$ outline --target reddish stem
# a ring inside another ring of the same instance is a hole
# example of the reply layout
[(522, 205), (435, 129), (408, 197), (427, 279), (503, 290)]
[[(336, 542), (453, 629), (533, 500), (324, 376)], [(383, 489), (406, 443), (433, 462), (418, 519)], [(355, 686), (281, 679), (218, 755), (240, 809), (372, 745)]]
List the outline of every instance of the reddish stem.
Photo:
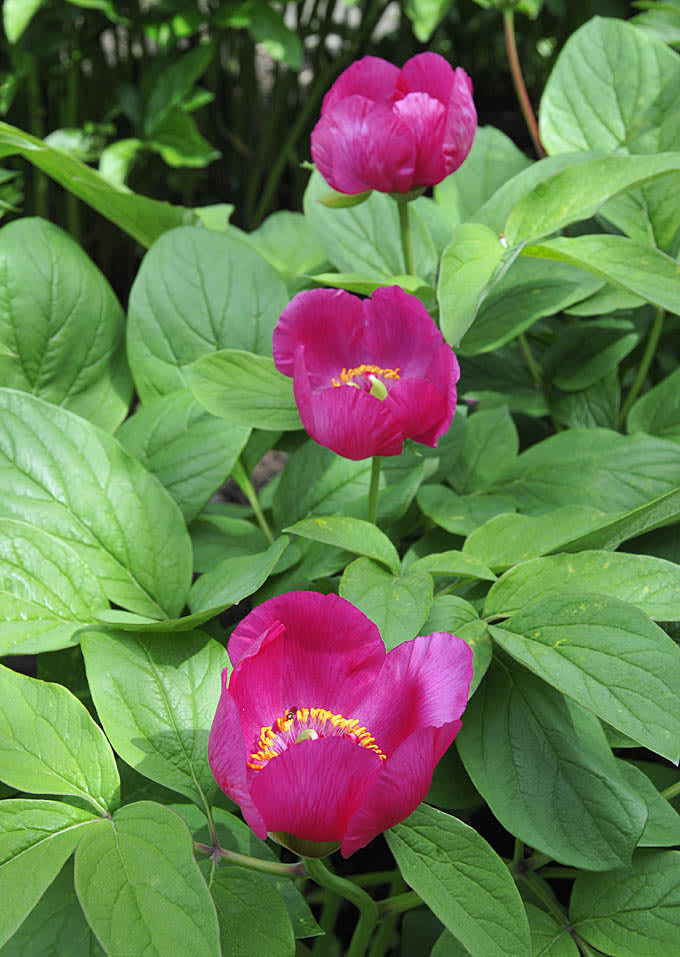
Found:
[(514, 27), (514, 15), (512, 11), (505, 11), (504, 16), (504, 27), (506, 47), (512, 79), (521, 109), (533, 143), (539, 158), (545, 157), (546, 153), (540, 140), (538, 126), (525, 85), (517, 51)]

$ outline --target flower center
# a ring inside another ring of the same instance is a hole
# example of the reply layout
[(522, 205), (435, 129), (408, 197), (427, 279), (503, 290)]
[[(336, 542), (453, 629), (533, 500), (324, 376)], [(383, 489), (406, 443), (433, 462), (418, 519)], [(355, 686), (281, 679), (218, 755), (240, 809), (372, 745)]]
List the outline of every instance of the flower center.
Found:
[(252, 770), (261, 770), (272, 759), (286, 751), (290, 746), (305, 740), (312, 740), (324, 737), (347, 738), (354, 741), (358, 746), (374, 752), (383, 762), (388, 756), (375, 744), (375, 740), (365, 726), (359, 726), (358, 718), (349, 719), (321, 708), (302, 708), (292, 706), (270, 726), (262, 727), (259, 738), (247, 764)]
[(343, 368), (339, 376), (331, 378), (331, 382), (334, 387), (347, 385), (362, 389), (383, 401), (387, 396), (388, 390), (384, 380), (398, 380), (400, 376), (400, 369), (383, 368), (376, 365), (363, 363), (351, 369)]

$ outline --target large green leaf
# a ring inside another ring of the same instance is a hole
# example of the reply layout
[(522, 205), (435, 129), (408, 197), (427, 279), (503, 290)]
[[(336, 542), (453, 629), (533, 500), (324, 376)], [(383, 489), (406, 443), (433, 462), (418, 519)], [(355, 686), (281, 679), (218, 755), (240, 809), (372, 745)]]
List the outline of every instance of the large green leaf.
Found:
[(662, 796), (650, 779), (641, 769), (630, 763), (619, 759), (618, 763), (620, 772), (629, 785), (644, 801), (648, 810), (648, 815), (645, 827), (639, 842), (640, 847), (672, 847), (680, 844), (680, 816), (671, 803)]
[(652, 618), (663, 621), (680, 620), (680, 565), (653, 556), (604, 551), (583, 551), (574, 554), (550, 556), (523, 562), (506, 573), (489, 591), (484, 608), (484, 615), (511, 615), (520, 611), (537, 597), (566, 590), (610, 596), (634, 605)]
[(11, 799), (0, 801), (0, 891), (3, 903), (0, 913), (0, 947), (11, 937), (58, 874), (65, 861), (72, 853), (82, 836), (97, 818), (85, 810), (58, 802), (42, 800)]
[(183, 367), (203, 356), (224, 348), (239, 349), (260, 354), (271, 354), (271, 338), (274, 327), (288, 299), (286, 288), (272, 267), (249, 245), (232, 232), (220, 233), (194, 227), (186, 227), (162, 236), (145, 257), (130, 293), (128, 328), (128, 357), (137, 388), (143, 401), (184, 388)]
[[(678, 99), (676, 93), (680, 79), (680, 60), (665, 44), (621, 20), (594, 18), (574, 33), (563, 48), (546, 86), (540, 109), (540, 136), (549, 154), (578, 150), (593, 150), (611, 153), (656, 154), (677, 148)], [(673, 251), (680, 225), (680, 212), (676, 201), (680, 178), (679, 174), (671, 174), (613, 200), (605, 206), (602, 213), (617, 226), (638, 240)]]
[(623, 359), (635, 349), (641, 337), (641, 332), (631, 318), (605, 317), (600, 319), (586, 320), (560, 328), (552, 344), (543, 357), (544, 376), (560, 389), (575, 392), (587, 389), (617, 370)]
[(14, 355), (0, 358), (0, 380), (3, 385), (35, 394), (81, 415), (111, 432), (126, 415), (132, 393), (132, 383), (125, 356), (123, 311), (104, 276), (72, 239), (51, 223), (38, 219), (23, 219), (11, 223), (0, 230), (0, 339)]
[(221, 952), (216, 912), (206, 884), (194, 859), (190, 832), (182, 820), (168, 808), (151, 802), (141, 802), (123, 807), (111, 821), (102, 822), (89, 830), (77, 849), (75, 868), (76, 891), (88, 921), (110, 957), (128, 957), (132, 954), (144, 954), (148, 957), (166, 957), (180, 946), (184, 952), (209, 957), (219, 957)]
[(624, 515), (612, 515), (591, 531), (574, 537), (563, 544), (562, 550), (570, 552), (590, 549), (615, 548), (622, 542), (649, 531), (674, 524), (680, 519), (680, 490), (676, 488), (642, 505), (627, 511)]
[[(218, 867), (209, 886), (216, 908), (220, 925), (222, 953), (235, 957), (291, 957), (295, 952), (295, 941), (292, 926), (284, 903), (276, 889), (267, 877), (241, 867)], [(262, 913), (266, 913), (266, 922), (262, 920)]]
[(518, 433), (506, 406), (492, 409), (481, 410), (468, 417), (461, 453), (450, 480), (458, 492), (474, 492), (485, 491), (499, 482), (515, 463), (519, 446)]
[(643, 435), (626, 436), (604, 429), (571, 429), (557, 434), (531, 447), (519, 457), (512, 481), (506, 484), (507, 491), (514, 496), (523, 510), (541, 512), (562, 505), (588, 506), (607, 512), (630, 510), (644, 504), (677, 486), (680, 466), (680, 448), (673, 443)]
[(393, 574), (398, 575), (400, 568), (400, 559), (395, 547), (387, 536), (378, 529), (373, 523), (360, 519), (341, 516), (326, 516), (301, 520), (283, 531), (309, 539), (325, 543), (370, 558), (387, 566)]
[(97, 613), (109, 606), (98, 580), (86, 562), (62, 540), (33, 526), (9, 519), (0, 519), (0, 650), (0, 655), (34, 653), (59, 649), (78, 642), (78, 630), (85, 624), (94, 620)]
[(301, 422), (294, 396), (292, 379), (278, 372), (271, 358), (233, 349), (224, 349), (212, 354), (204, 356), (187, 367), (184, 374), (188, 386), (197, 400), (212, 414), (227, 419), (231, 424), (275, 431), (301, 429)]
[(557, 920), (553, 915), (531, 903), (524, 901), (530, 926), (532, 945), (532, 957), (578, 957), (580, 952), (568, 926)]
[(235, 424), (210, 415), (192, 397), (188, 390), (171, 393), (138, 407), (133, 416), (126, 420), (116, 433), (116, 437), (127, 451), (141, 462), (147, 470), (156, 476), (178, 504), (187, 523), (196, 518), (211, 497), (226, 481), (250, 434), (249, 426)]
[(63, 686), (30, 678), (0, 666), (0, 779), (17, 789), (31, 793), (73, 795), (92, 805), (103, 815), (117, 805), (120, 789), (119, 777), (113, 753), (102, 731), (79, 700)]
[(123, 633), (88, 632), (84, 637), (82, 645), (91, 693), (101, 721), (112, 744), (124, 760), (142, 774), (167, 787), (183, 794), (201, 806), (205, 804), (206, 796), (214, 793), (216, 786), (207, 758), (208, 737), (220, 692), (221, 671), (227, 666), (226, 651), (220, 644), (201, 632), (196, 631), (175, 635), (134, 635)]
[(667, 957), (675, 951), (680, 931), (680, 851), (640, 851), (633, 858), (632, 869), (623, 868), (600, 874), (581, 874), (574, 884), (570, 905), (570, 919), (575, 931), (599, 951), (617, 957)]
[(680, 687), (680, 647), (641, 611), (619, 599), (566, 591), (553, 593), (528, 604), (499, 628), (491, 627), (492, 636), (506, 651), (545, 680), (642, 745), (676, 763), (680, 758), (680, 717), (677, 712), (677, 698)]
[[(621, 388), (617, 367), (605, 376), (581, 391), (557, 394), (551, 403), (551, 411), (557, 423), (573, 428), (594, 428), (599, 427), (615, 429), (618, 424), (621, 396)], [(571, 358), (572, 368), (577, 376), (578, 358), (574, 353)], [(593, 365), (598, 362), (597, 357), (593, 356)]]
[(35, 14), (44, 4), (47, 0), (4, 0), (2, 12), (4, 30), (9, 44), (15, 44), (21, 36)]
[(66, 153), (50, 147), (39, 139), (7, 123), (0, 122), (0, 155), (4, 156), (18, 153), (54, 179), (61, 185), (128, 233), (142, 245), (149, 246), (165, 231), (184, 224), (199, 222), (198, 215), (192, 210), (137, 195), (124, 188), (115, 186), (92, 168)]
[(83, 558), (97, 575), (108, 598), (129, 610), (159, 618), (178, 614), (184, 605), (191, 575), (191, 545), (179, 509), (161, 485), (111, 437), (79, 417), (25, 393), (0, 388), (0, 515), (36, 525), (67, 543)]
[(261, 587), (275, 568), (289, 544), (289, 539), (285, 536), (280, 536), (264, 551), (254, 555), (236, 556), (223, 559), (212, 569), (196, 580), (189, 593), (189, 605), (194, 614), (210, 611), (215, 614), (251, 595)]
[(484, 126), (477, 129), (472, 147), (461, 167), (433, 188), (435, 199), (447, 215), (451, 228), (464, 221), (476, 221), (475, 213), (507, 181), (531, 165), (530, 161), (504, 133), (492, 126)]
[(476, 831), (458, 819), (422, 804), (409, 818), (386, 833), (388, 843), (404, 878), (444, 924), (464, 945), (473, 957), (525, 957), (530, 952), (529, 929), (525, 911), (514, 881), (503, 862)]
[(538, 185), (514, 207), (505, 225), (505, 234), (510, 244), (533, 241), (558, 231), (567, 224), (590, 218), (607, 200), (622, 192), (672, 172), (680, 172), (680, 153), (664, 153), (653, 156), (600, 155), (582, 164), (562, 170)]
[(525, 246), (520, 255), (528, 257), (573, 264), (614, 285), (629, 291), (662, 308), (673, 312), (677, 310), (680, 297), (680, 272), (674, 258), (640, 242), (618, 235), (587, 235), (547, 240), (541, 243)]
[(428, 616), (433, 600), (433, 578), (425, 572), (408, 570), (397, 577), (368, 558), (358, 558), (345, 569), (339, 587), (340, 595), (353, 603), (377, 624), (387, 650), (417, 635)]
[(638, 400), (631, 409), (626, 422), (629, 433), (643, 432), (680, 443), (680, 369), (677, 369)]
[(563, 863), (598, 871), (628, 862), (643, 829), (647, 813), (644, 803), (622, 780), (598, 719), (528, 672), (510, 663), (501, 665), (494, 661), (478, 691), (468, 704), (457, 745), (468, 774), (502, 825), (518, 838)]
[[(441, 485), (425, 485), (418, 490), (417, 497), (418, 504), (425, 515), (442, 528), (456, 535), (468, 535), (480, 526), (495, 516), (511, 512), (516, 507), (513, 499), (505, 495), (487, 494), (478, 494), (460, 495)], [(483, 561), (487, 561), (483, 556), (477, 555)]]

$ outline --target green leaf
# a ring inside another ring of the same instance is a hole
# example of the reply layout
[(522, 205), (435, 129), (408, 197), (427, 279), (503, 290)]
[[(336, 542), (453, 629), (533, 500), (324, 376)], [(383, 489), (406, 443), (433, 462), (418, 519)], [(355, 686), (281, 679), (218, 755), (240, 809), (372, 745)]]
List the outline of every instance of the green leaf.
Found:
[(302, 428), (294, 396), (292, 379), (279, 372), (271, 358), (235, 349), (224, 349), (210, 355), (206, 355), (189, 365), (184, 371), (185, 381), (198, 402), (214, 415), (228, 420), (231, 424), (274, 431), (295, 430)]
[(8, 41), (13, 45), (18, 41), (35, 14), (44, 4), (47, 0), (4, 0), (2, 13), (4, 30)]
[[(88, 812), (76, 807), (58, 802), (44, 800), (10, 799), (0, 801), (0, 893), (4, 902), (0, 914), (0, 947), (13, 935), (50, 885), (87, 830), (98, 819)], [(11, 944), (6, 953), (12, 953)], [(29, 953), (37, 954), (35, 949)]]
[(503, 406), (495, 409), (481, 410), (468, 417), (461, 453), (451, 480), (458, 492), (486, 491), (498, 482), (513, 466), (517, 457), (519, 443), (517, 431), (507, 408)]
[(504, 863), (477, 832), (456, 818), (422, 804), (407, 820), (386, 832), (386, 838), (404, 878), (442, 922), (461, 942), (473, 957), (511, 957), (526, 957), (530, 950), (528, 921), (517, 888)]
[(582, 321), (559, 330), (550, 348), (545, 354), (543, 360), (545, 374), (559, 388), (566, 391), (578, 391), (588, 388), (618, 368), (622, 360), (634, 350), (642, 335), (632, 320), (606, 317), (599, 320)]
[(441, 330), (445, 340), (453, 346), (457, 346), (474, 321), (482, 303), (503, 260), (506, 251), (497, 234), (484, 225), (476, 223), (463, 223), (457, 227), (452, 240), (442, 255), (437, 286), (437, 297), (439, 305)]
[(331, 209), (340, 209), (349, 208), (360, 205), (366, 201), (372, 194), (372, 190), (354, 194), (347, 194), (331, 189), (316, 198), (316, 201)]
[(408, 0), (405, 11), (413, 25), (413, 33), (420, 43), (427, 43), (438, 24), (443, 18), (452, 4), (452, 0)]
[(492, 660), (493, 654), (493, 647), (488, 626), (486, 622), (477, 619), (464, 625), (457, 630), (455, 634), (466, 642), (473, 649), (473, 676), (470, 689), (470, 697), (474, 694), (481, 682)]
[[(514, 510), (515, 504), (511, 498), (500, 495), (459, 495), (444, 486), (426, 485), (418, 489), (417, 498), (418, 504), (425, 515), (445, 530), (457, 535), (468, 535), (496, 515), (505, 514)], [(486, 562), (485, 558), (477, 553), (475, 556)]]
[(25, 393), (0, 388), (0, 515), (32, 523), (67, 543), (94, 570), (108, 598), (127, 609), (154, 617), (178, 614), (184, 605), (191, 573), (191, 545), (178, 507), (161, 485), (110, 436), (79, 417)]
[(144, 776), (186, 796), (202, 807), (217, 787), (208, 763), (207, 750), (209, 732), (219, 697), (221, 673), (227, 662), (225, 648), (202, 632), (194, 631), (176, 635), (132, 635), (120, 633), (87, 632), (82, 643), (89, 685), (98, 714), (113, 746), (123, 759)]
[[(271, 882), (263, 875), (238, 867), (219, 867), (214, 873), (210, 887), (220, 923), (222, 953), (235, 957), (291, 957), (295, 951), (295, 941), (291, 924), (285, 905)], [(262, 913), (266, 914), (266, 923), (262, 921)]]
[(82, 704), (65, 687), (27, 677), (0, 666), (0, 779), (19, 790), (31, 793), (73, 795), (94, 806), (98, 812), (104, 814), (116, 806), (119, 798), (120, 783), (113, 753), (102, 731)]
[(597, 317), (621, 310), (628, 310), (637, 308), (645, 304), (645, 300), (634, 294), (610, 284), (604, 284), (599, 290), (589, 297), (568, 307), (564, 311), (571, 315), (590, 317)]
[(680, 649), (666, 633), (635, 607), (617, 599), (583, 593), (556, 592), (531, 603), (504, 623), (502, 628), (491, 627), (492, 636), (506, 651), (545, 680), (645, 747), (675, 762), (680, 759), (680, 717), (675, 706), (680, 680)]
[(408, 565), (410, 569), (427, 572), (433, 575), (457, 576), (492, 581), (496, 581), (496, 575), (480, 561), (457, 550), (449, 550), (441, 552), (428, 554)]
[(98, 612), (109, 606), (100, 584), (88, 565), (63, 541), (33, 526), (7, 519), (0, 519), (0, 654), (24, 654), (55, 650), (77, 643), (79, 630), (84, 624), (93, 620)]
[(40, 140), (4, 122), (0, 122), (0, 150), (3, 156), (18, 153), (65, 188), (122, 229), (144, 246), (149, 246), (165, 231), (184, 224), (196, 222), (196, 215), (192, 210), (147, 198), (116, 186), (95, 170), (71, 156), (51, 148)]
[(178, 504), (187, 523), (196, 518), (211, 497), (226, 481), (250, 434), (250, 427), (227, 422), (208, 414), (187, 390), (171, 393), (138, 407), (133, 416), (126, 420), (116, 433), (116, 437), (127, 451), (141, 462), (146, 469), (157, 477)]
[(210, 571), (218, 562), (227, 557), (238, 557), (248, 554), (255, 554), (266, 549), (268, 545), (266, 537), (260, 528), (244, 518), (213, 512), (211, 505), (210, 510), (204, 510), (191, 525), (190, 530), (194, 555), (194, 569), (197, 573)]
[(627, 428), (630, 433), (643, 432), (673, 441), (680, 442), (680, 369), (677, 369), (638, 400), (631, 409), (627, 421)]
[(479, 616), (474, 606), (464, 599), (456, 595), (446, 594), (440, 594), (435, 597), (428, 617), (423, 627), (423, 635), (439, 631), (457, 634), (458, 630), (468, 624), (479, 621)]
[(640, 851), (633, 857), (632, 869), (623, 868), (600, 874), (583, 874), (578, 877), (573, 888), (570, 905), (570, 919), (576, 932), (592, 945), (605, 953), (626, 957), (645, 954), (651, 957), (664, 957), (676, 949), (680, 924), (680, 851)]
[(71, 957), (100, 957), (104, 955), (85, 919), (74, 889), (73, 862), (67, 861), (57, 876), (16, 932), (0, 952), (5, 957), (54, 957), (61, 954)]
[[(657, 154), (677, 148), (678, 100), (675, 92), (680, 81), (680, 63), (677, 56), (664, 44), (621, 20), (595, 17), (573, 34), (562, 50), (545, 88), (540, 111), (540, 136), (549, 154), (578, 150), (594, 150), (609, 153)], [(673, 252), (680, 226), (680, 213), (676, 201), (680, 176), (671, 174), (613, 200), (601, 211), (610, 221), (639, 240)]]
[(623, 236), (613, 235), (578, 236), (548, 240), (540, 244), (525, 246), (520, 255), (574, 264), (613, 284), (636, 294), (655, 305), (673, 312), (677, 310), (680, 293), (680, 268), (674, 259), (662, 252)]
[(496, 571), (501, 571), (541, 555), (560, 550), (576, 536), (599, 526), (607, 519), (606, 513), (590, 508), (568, 505), (537, 516), (513, 514), (498, 514), (470, 533), (463, 547), (463, 553), (483, 562)]
[(604, 595), (619, 599), (635, 606), (652, 618), (663, 621), (680, 620), (680, 567), (672, 562), (651, 556), (605, 551), (584, 551), (573, 554), (557, 555), (527, 561), (514, 567), (493, 585), (487, 596), (484, 608), (485, 616), (508, 616), (520, 611), (536, 597), (565, 591)]
[(222, 155), (199, 132), (195, 119), (181, 108), (173, 108), (160, 124), (155, 125), (152, 137), (147, 144), (150, 149), (158, 153), (166, 164), (172, 167), (204, 168)]
[(274, 267), (285, 282), (289, 284), (308, 274), (313, 274), (327, 264), (326, 255), (320, 247), (313, 231), (304, 216), (300, 213), (281, 210), (270, 214), (258, 228), (252, 232), (244, 235), (249, 243)]
[(30, 392), (87, 418), (111, 432), (126, 415), (132, 393), (132, 382), (125, 357), (123, 311), (104, 276), (73, 240), (51, 223), (36, 218), (14, 221), (0, 230), (0, 337), (13, 355), (0, 359), (0, 380), (4, 386)]
[(282, 14), (265, 0), (248, 0), (246, 7), (249, 16), (248, 29), (254, 43), (261, 45), (266, 52), (273, 60), (282, 62), (297, 72), (301, 69), (303, 52), (301, 40), (297, 32), (291, 29), (285, 24)]
[(186, 387), (182, 368), (201, 357), (226, 347), (271, 355), (271, 338), (274, 327), (288, 299), (285, 287), (271, 266), (248, 245), (231, 232), (221, 233), (187, 226), (161, 237), (145, 257), (130, 294), (128, 329), (128, 356), (138, 392), (143, 401)]
[(558, 395), (552, 401), (551, 408), (556, 421), (572, 428), (601, 428), (617, 429), (621, 397), (621, 389), (617, 370), (613, 369), (610, 373), (581, 391)]
[(604, 429), (571, 430), (564, 431), (536, 444), (520, 455), (512, 479), (504, 487), (514, 496), (520, 509), (531, 511), (545, 511), (561, 505), (577, 505), (599, 509), (604, 512), (627, 511), (644, 504), (676, 487), (680, 465), (680, 448), (672, 443), (644, 435), (626, 436)]
[(368, 558), (359, 558), (347, 566), (339, 584), (339, 594), (354, 604), (376, 623), (387, 650), (417, 635), (428, 616), (433, 601), (433, 582), (431, 576), (422, 572), (408, 570), (397, 578)]
[(620, 772), (632, 790), (639, 794), (647, 807), (648, 813), (647, 821), (639, 843), (640, 847), (672, 847), (680, 844), (680, 815), (660, 793), (644, 772), (634, 765), (622, 760), (617, 760)]
[(160, 957), (176, 951), (179, 941), (184, 952), (209, 957), (219, 957), (221, 952), (216, 914), (208, 889), (193, 856), (193, 846), (189, 830), (179, 817), (167, 808), (151, 802), (140, 802), (123, 807), (110, 822), (103, 822), (90, 830), (80, 844), (76, 853), (75, 872), (76, 889), (88, 921), (110, 957), (127, 957), (131, 954), (144, 954), (150, 957)]
[(674, 524), (680, 517), (680, 491), (675, 489), (641, 506), (630, 510), (623, 515), (615, 516), (606, 521), (592, 531), (573, 538), (563, 546), (563, 550), (571, 552), (582, 550), (604, 548), (615, 548), (622, 542), (648, 531)]
[[(375, 192), (360, 205), (342, 209), (330, 209), (318, 202), (318, 198), (328, 192), (328, 185), (316, 170), (310, 178), (303, 200), (305, 218), (316, 234), (317, 240), (330, 262), (342, 273), (356, 273), (372, 280), (403, 275), (407, 272), (400, 243), (397, 204), (389, 195)], [(415, 275), (433, 286), (438, 263), (438, 255), (424, 209), (422, 197), (409, 204), (409, 215), (415, 264)]]
[(514, 207), (505, 225), (505, 234), (510, 244), (534, 241), (557, 231), (569, 224), (591, 218), (607, 200), (635, 186), (639, 186), (670, 172), (680, 172), (680, 153), (663, 153), (655, 156), (598, 155), (580, 165), (562, 170), (538, 185)]
[(627, 864), (646, 821), (646, 807), (621, 777), (598, 719), (528, 672), (511, 663), (501, 665), (494, 660), (482, 684), (467, 706), (462, 730), (457, 737), (458, 749), (468, 774), (498, 820), (513, 835), (564, 864), (602, 871), (616, 864)]
[(372, 523), (361, 519), (338, 516), (326, 516), (301, 520), (283, 531), (309, 539), (338, 547), (354, 553), (368, 557), (387, 566), (393, 574), (398, 575), (401, 564), (398, 553), (389, 538)]
[(532, 165), (530, 161), (504, 133), (492, 126), (477, 128), (472, 148), (461, 167), (434, 187), (434, 195), (437, 202), (445, 211), (452, 227), (460, 222), (471, 220), (477, 221), (475, 214), (494, 193), (510, 179)]
[(497, 348), (519, 335), (544, 316), (551, 316), (587, 296), (603, 285), (599, 279), (571, 265), (518, 258), (513, 262), (508, 271), (498, 282), (494, 283), (480, 307), (474, 322), (463, 337), (460, 346), (460, 352), (465, 355), (484, 353)]
[(227, 558), (218, 563), (216, 567), (196, 580), (189, 593), (189, 605), (193, 613), (197, 613), (210, 610), (215, 614), (251, 595), (258, 590), (271, 574), (289, 543), (287, 536), (280, 536), (270, 545), (268, 549), (260, 554)]
[(145, 76), (144, 90), (148, 92), (145, 108), (144, 133), (147, 137), (151, 137), (175, 107), (179, 106), (208, 67), (215, 53), (215, 45), (211, 43), (202, 43), (179, 55), (173, 62), (165, 64), (160, 60), (153, 64), (151, 69)]
[(579, 950), (567, 926), (557, 921), (555, 917), (531, 903), (525, 901), (525, 906), (530, 926), (533, 957), (578, 957)]

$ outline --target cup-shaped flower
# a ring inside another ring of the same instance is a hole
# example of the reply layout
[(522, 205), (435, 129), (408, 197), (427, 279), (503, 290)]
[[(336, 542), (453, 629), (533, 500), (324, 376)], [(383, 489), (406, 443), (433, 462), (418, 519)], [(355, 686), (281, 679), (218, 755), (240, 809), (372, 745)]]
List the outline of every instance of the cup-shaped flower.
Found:
[(345, 858), (409, 815), (426, 796), (435, 765), (457, 735), (468, 697), (472, 673), (472, 650), (462, 639), (441, 632), (407, 641), (386, 653), (377, 626), (351, 603), (337, 596), (293, 591), (265, 602), (249, 614), (232, 633), (228, 649), (233, 668), (229, 681), (225, 668), (220, 699), (209, 739), (209, 761), (218, 785), (240, 806), (246, 821), (261, 840), (269, 835), (308, 857), (323, 856), (340, 846)]
[(320, 118), (311, 135), (311, 156), (327, 183), (340, 193), (354, 194), (373, 189), (383, 192), (405, 193), (415, 187), (423, 187), (437, 184), (461, 165), (471, 148), (477, 123), (470, 78), (462, 68), (453, 69), (443, 57), (430, 52), (419, 54), (408, 60), (401, 70), (384, 59), (367, 56), (355, 62), (339, 76), (324, 98)]
[(457, 360), (421, 302), (397, 286), (378, 288), (367, 301), (344, 291), (323, 289), (304, 291), (295, 296), (281, 315), (273, 335), (273, 355), (277, 369), (293, 379), (295, 398), (303, 425), (313, 440), (345, 457), (356, 460), (378, 455), (400, 455), (405, 437), (433, 447), (450, 426), (456, 406), (459, 371)]

